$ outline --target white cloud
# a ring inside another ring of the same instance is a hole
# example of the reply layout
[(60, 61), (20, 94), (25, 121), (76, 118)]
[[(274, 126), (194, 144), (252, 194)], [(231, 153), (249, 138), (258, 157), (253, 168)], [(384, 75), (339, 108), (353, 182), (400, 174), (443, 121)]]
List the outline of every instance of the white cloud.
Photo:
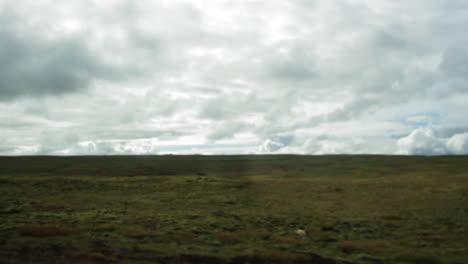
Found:
[(436, 136), (433, 130), (429, 128), (418, 128), (413, 131), (406, 137), (402, 138), (398, 140), (398, 144), (400, 153), (404, 154), (419, 155), (439, 155), (448, 153), (445, 147), (444, 141)]
[(468, 154), (468, 133), (465, 133), (461, 134), (457, 134), (448, 139), (447, 143), (447, 147), (450, 151), (450, 153), (455, 154)]
[(398, 140), (399, 152), (400, 154), (421, 155), (436, 155), (459, 154), (468, 154), (468, 133), (455, 134), (450, 137), (440, 137), (433, 128), (419, 128), (412, 131), (409, 135)]
[(259, 147), (259, 152), (262, 153), (273, 153), (278, 151), (285, 147), (286, 146), (282, 143), (273, 141), (274, 140), (268, 139)]

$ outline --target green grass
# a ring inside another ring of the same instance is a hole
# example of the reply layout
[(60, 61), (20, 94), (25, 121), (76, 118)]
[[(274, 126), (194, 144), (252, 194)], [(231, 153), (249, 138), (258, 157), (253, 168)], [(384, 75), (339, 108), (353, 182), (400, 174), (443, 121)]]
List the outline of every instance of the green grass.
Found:
[[(440, 263), (444, 264), (468, 263), (468, 156), (417, 157), (413, 156), (305, 156), (272, 155), (268, 156), (158, 156), (0, 157), (0, 263), (296, 263)], [(305, 235), (296, 234), (297, 229), (305, 230)]]

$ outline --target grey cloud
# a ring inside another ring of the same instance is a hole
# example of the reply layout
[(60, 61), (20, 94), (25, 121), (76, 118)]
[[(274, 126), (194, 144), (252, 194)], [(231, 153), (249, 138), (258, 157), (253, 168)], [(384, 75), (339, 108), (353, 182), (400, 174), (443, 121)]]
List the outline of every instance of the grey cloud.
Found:
[(203, 102), (203, 106), (199, 109), (199, 117), (203, 118), (207, 118), (213, 120), (232, 120), (242, 115), (247, 115), (250, 113), (261, 112), (264, 108), (265, 104), (265, 100), (261, 98), (255, 93), (250, 93), (235, 92), (227, 94), (221, 94), (211, 99), (207, 100)]
[[(111, 67), (106, 66), (97, 59), (96, 55), (89, 50), (81, 39), (70, 37), (52, 40), (27, 28), (20, 25), (14, 25), (20, 18), (15, 18), (4, 24), (0, 30), (0, 59), (3, 65), (0, 74), (0, 100), (7, 100), (22, 96), (60, 95), (87, 89), (95, 79), (113, 78)], [(5, 16), (1, 12), (0, 16)], [(2, 22), (6, 22), (4, 17)]]
[(468, 127), (444, 127), (436, 130), (435, 131), (436, 135), (440, 137), (449, 138), (457, 134), (461, 134), (468, 133)]
[(152, 138), (156, 138), (160, 140), (171, 140), (182, 135), (182, 132), (166, 131), (154, 131), (134, 130), (114, 128), (102, 132), (86, 129), (81, 129), (80, 134), (66, 129), (48, 129), (40, 132), (38, 148), (36, 154), (47, 155), (53, 155), (70, 154), (69, 152), (76, 154), (110, 154), (115, 153), (126, 154), (153, 153), (157, 150), (153, 145), (148, 143)]
[(400, 28), (401, 29), (395, 28), (397, 29), (393, 29), (397, 32), (393, 32), (387, 30), (377, 31), (373, 37), (374, 41), (373, 45), (380, 48), (390, 50), (400, 50), (408, 48), (409, 43), (401, 36), (397, 33), (400, 30), (404, 30)]
[(7, 155), (13, 153), (15, 151), (15, 147), (7, 146), (1, 146), (0, 144), (0, 155)]
[(467, 65), (468, 57), (468, 49), (463, 46), (457, 46), (453, 47), (449, 47), (444, 52), (442, 61), (439, 66), (439, 69), (445, 74), (449, 76), (447, 77), (466, 79), (468, 75), (468, 63)]
[(220, 122), (215, 125), (211, 130), (210, 134), (208, 135), (208, 139), (213, 141), (231, 138), (236, 134), (245, 131), (249, 131), (254, 126), (245, 122), (235, 121), (226, 121), (224, 122)]
[(241, 113), (240, 109), (232, 107), (232, 106), (233, 105), (228, 102), (219, 99), (215, 101), (213, 99), (212, 103), (209, 103), (202, 107), (200, 114), (201, 117), (208, 118), (214, 120), (222, 120), (231, 119)]
[(89, 131), (88, 134), (87, 140), (111, 139), (128, 140), (137, 139), (141, 139), (156, 138), (164, 140), (169, 140), (174, 139), (187, 134), (181, 131), (165, 130), (154, 130), (132, 129), (127, 127), (123, 128), (115, 127), (114, 130), (102, 131), (104, 132)]
[(266, 80), (271, 81), (279, 81), (290, 82), (290, 84), (309, 81), (313, 80), (319, 77), (317, 72), (313, 53), (312, 54), (313, 47), (312, 43), (303, 43), (302, 45), (298, 45), (298, 43), (284, 43), (286, 44), (281, 44), (270, 47), (271, 51), (267, 55), (262, 66), (264, 66), (266, 70)]
[(78, 144), (73, 146), (69, 149), (72, 153), (80, 155), (106, 155), (127, 154), (139, 154), (137, 153), (133, 153), (132, 151), (125, 147), (127, 145), (123, 142), (86, 142), (88, 143)]
[[(145, 142), (153, 138), (160, 140), (172, 140), (185, 134), (177, 131), (153, 131), (113, 127), (115, 128), (108, 128), (104, 131), (97, 131), (94, 129), (80, 128), (80, 135), (68, 129), (50, 129), (40, 132), (39, 136), (38, 147), (36, 154), (46, 155), (69, 154), (69, 152), (76, 154), (112, 154), (112, 152), (126, 153), (131, 154), (140, 151), (143, 153), (151, 153), (156, 149)], [(138, 143), (138, 140), (142, 140), (143, 143)], [(89, 142), (83, 144), (82, 142)]]
[(325, 120), (330, 122), (339, 121), (344, 121), (357, 118), (364, 113), (371, 113), (372, 111), (376, 111), (379, 106), (381, 106), (381, 102), (379, 102), (379, 98), (364, 96), (360, 96), (362, 97), (357, 96), (349, 103), (327, 115)]
[(290, 62), (285, 62), (273, 68), (270, 74), (276, 78), (282, 80), (304, 81), (316, 78), (316, 74), (313, 70), (308, 67), (304, 65), (300, 65), (296, 63)]
[(42, 133), (41, 137), (41, 141), (37, 150), (37, 154), (43, 155), (47, 155), (56, 154), (60, 151), (64, 149), (68, 148), (77, 142), (79, 138), (75, 134), (68, 131), (67, 132), (57, 131), (47, 131)]
[(344, 153), (348, 154), (357, 153), (370, 153), (372, 152), (368, 145), (370, 143), (364, 141), (360, 138), (354, 138), (339, 136), (329, 135), (325, 135), (320, 135), (298, 138), (295, 143), (303, 153), (308, 154), (331, 154)]
[(0, 138), (0, 155), (6, 155), (10, 154), (14, 152), (16, 148), (15, 144), (6, 138)]
[(7, 128), (10, 130), (15, 130), (28, 128), (32, 126), (37, 125), (37, 122), (23, 120), (20, 118), (2, 117), (0, 120), (0, 128)]
[(280, 135), (272, 138), (273, 140), (282, 144), (286, 146), (290, 145), (294, 142), (295, 138), (295, 136), (293, 135)]

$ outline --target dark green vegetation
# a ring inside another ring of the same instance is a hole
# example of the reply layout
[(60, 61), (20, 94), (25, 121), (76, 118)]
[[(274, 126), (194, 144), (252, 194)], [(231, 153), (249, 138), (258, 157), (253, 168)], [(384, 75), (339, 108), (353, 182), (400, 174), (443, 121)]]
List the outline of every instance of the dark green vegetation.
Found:
[(352, 263), (459, 264), (468, 263), (468, 156), (432, 157), (369, 156), (109, 156), (105, 157), (0, 157), (0, 263), (314, 263), (319, 264)]

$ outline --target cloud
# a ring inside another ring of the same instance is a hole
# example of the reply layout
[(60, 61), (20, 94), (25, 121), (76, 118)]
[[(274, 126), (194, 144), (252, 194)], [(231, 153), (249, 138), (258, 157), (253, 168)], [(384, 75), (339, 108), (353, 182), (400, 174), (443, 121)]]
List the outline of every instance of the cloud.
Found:
[(419, 128), (412, 131), (409, 135), (398, 140), (399, 152), (400, 154), (421, 155), (436, 155), (459, 154), (468, 154), (468, 133), (455, 134), (450, 137), (441, 137), (434, 129), (425, 127), (427, 128)]
[[(295, 138), (293, 135), (284, 135), (282, 136), (276, 136), (270, 139), (265, 140), (259, 147), (258, 150), (261, 153), (289, 153), (294, 152)], [(293, 149), (290, 148), (292, 147)]]
[(468, 154), (468, 133), (464, 133), (462, 134), (457, 134), (448, 139), (447, 143), (447, 147), (450, 151), (451, 154)]
[(433, 122), (435, 117), (428, 115), (414, 115), (416, 116), (411, 116), (407, 118), (407, 121), (411, 123), (425, 125), (427, 125)]
[(272, 153), (277, 151), (285, 147), (286, 146), (282, 143), (273, 141), (273, 140), (268, 139), (259, 147), (259, 151), (262, 153)]
[(4, 66), (0, 72), (0, 101), (9, 100), (23, 96), (29, 96), (60, 95), (85, 90), (96, 80), (109, 78), (113, 76), (112, 67), (104, 64), (86, 45), (83, 39), (71, 36), (56, 39), (43, 34), (39, 34), (22, 23), (21, 18), (1, 11), (0, 18), (2, 25), (0, 32), (0, 60)]
[(398, 145), (401, 153), (405, 154), (418, 155), (440, 155), (448, 153), (445, 147), (444, 141), (436, 136), (433, 130), (429, 128), (421, 128), (413, 131), (406, 137), (402, 138), (398, 140)]

